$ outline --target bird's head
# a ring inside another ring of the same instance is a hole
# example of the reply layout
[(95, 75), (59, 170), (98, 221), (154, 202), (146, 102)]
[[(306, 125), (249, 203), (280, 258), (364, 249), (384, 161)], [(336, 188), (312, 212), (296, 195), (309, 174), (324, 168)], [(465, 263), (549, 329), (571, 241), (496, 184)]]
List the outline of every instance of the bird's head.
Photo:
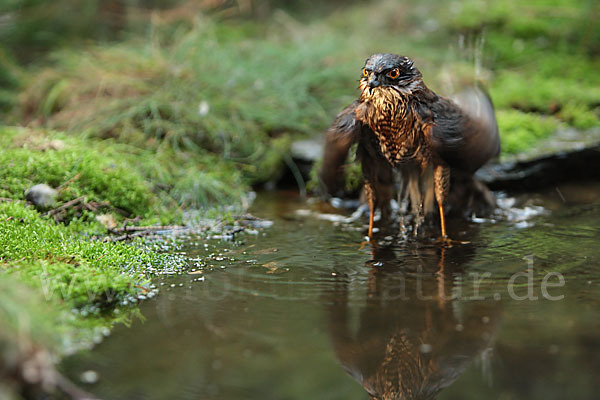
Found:
[(406, 57), (394, 54), (386, 53), (377, 53), (368, 58), (362, 71), (362, 75), (360, 80), (361, 98), (367, 99), (371, 97), (381, 90), (392, 89), (409, 94), (422, 84), (422, 76), (420, 72), (414, 65), (413, 61)]

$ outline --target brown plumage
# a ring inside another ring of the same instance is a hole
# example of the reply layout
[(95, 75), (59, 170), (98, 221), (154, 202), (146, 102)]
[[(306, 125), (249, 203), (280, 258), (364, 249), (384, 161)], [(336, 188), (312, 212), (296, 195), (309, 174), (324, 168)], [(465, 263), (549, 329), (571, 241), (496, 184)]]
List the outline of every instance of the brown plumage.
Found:
[(394, 193), (394, 183), (399, 183), (399, 203), (410, 204), (410, 209), (415, 218), (415, 231), (424, 215), (435, 210), (433, 204), (435, 198), (439, 210), (442, 238), (447, 241), (444, 208), (450, 185), (450, 172), (458, 180), (477, 186), (472, 177), (475, 171), (488, 161), (499, 154), (500, 148), (497, 125), (491, 101), (481, 90), (473, 89), (464, 93), (453, 101), (437, 95), (424, 84), (421, 73), (407, 57), (387, 53), (373, 55), (366, 60), (359, 86), (360, 98), (341, 111), (327, 134), (324, 163), (321, 172), (321, 178), (329, 194), (338, 193), (341, 173), (348, 149), (354, 143), (358, 143), (357, 156), (362, 165), (365, 193), (370, 210), (369, 237), (372, 238), (374, 209), (380, 207), (385, 212)]

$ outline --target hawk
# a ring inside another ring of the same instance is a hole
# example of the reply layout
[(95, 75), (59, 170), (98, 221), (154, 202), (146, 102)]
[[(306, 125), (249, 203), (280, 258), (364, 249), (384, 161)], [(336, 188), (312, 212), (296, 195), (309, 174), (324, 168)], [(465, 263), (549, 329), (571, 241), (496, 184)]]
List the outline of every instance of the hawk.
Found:
[(434, 198), (439, 212), (442, 242), (450, 243), (446, 232), (445, 215), (445, 206), (450, 186), (451, 173), (457, 180), (473, 182), (473, 173), (500, 152), (500, 141), (493, 106), (488, 96), (479, 89), (473, 89), (452, 100), (438, 95), (427, 87), (423, 81), (422, 75), (411, 59), (396, 54), (378, 53), (368, 58), (361, 73), (359, 98), (340, 112), (326, 135), (325, 156), (320, 175), (327, 191), (333, 195), (339, 187), (341, 172), (350, 146), (357, 142), (357, 158), (361, 163), (364, 182), (364, 191), (370, 212), (368, 233), (369, 239), (373, 239), (373, 222), (374, 212), (377, 207), (386, 211), (394, 194), (395, 183), (399, 184), (399, 200), (408, 205), (415, 218), (415, 232), (421, 219), (427, 214), (435, 211)]

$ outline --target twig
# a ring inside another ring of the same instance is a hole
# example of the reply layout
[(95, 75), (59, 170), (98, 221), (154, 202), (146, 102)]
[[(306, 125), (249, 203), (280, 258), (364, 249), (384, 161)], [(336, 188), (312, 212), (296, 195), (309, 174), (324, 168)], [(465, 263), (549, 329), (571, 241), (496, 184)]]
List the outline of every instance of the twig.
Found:
[(262, 218), (257, 217), (249, 213), (245, 213), (247, 214), (239, 215), (234, 215), (231, 217), (235, 220), (262, 220)]
[(106, 202), (102, 202), (100, 203), (102, 206), (111, 207), (112, 210), (117, 212), (123, 216), (126, 217), (130, 216), (132, 214), (129, 212), (124, 210), (110, 205), (110, 203)]
[(80, 178), (81, 174), (82, 173), (78, 173), (64, 183), (60, 185), (57, 189), (60, 192), (66, 189), (68, 186), (70, 184), (76, 180)]
[(186, 226), (176, 225), (168, 225), (166, 226), (127, 226), (123, 228), (118, 228), (110, 230), (115, 233), (130, 232), (148, 231), (167, 230), (173, 230), (182, 229)]
[(97, 207), (91, 202), (89, 203), (83, 203), (82, 206), (88, 210), (92, 212), (97, 212)]
[(134, 226), (127, 226), (123, 228), (113, 229), (109, 231), (112, 233), (125, 233), (121, 235), (116, 237), (105, 237), (104, 242), (113, 241), (122, 241), (151, 234), (157, 231), (162, 230), (173, 230), (184, 229), (186, 226), (172, 225), (169, 226), (150, 226), (146, 227)]
[(67, 202), (58, 207), (47, 212), (46, 215), (51, 216), (63, 210), (73, 206), (81, 202), (84, 198), (84, 196), (82, 196)]
[(134, 238), (143, 236), (151, 232), (149, 231), (139, 231), (141, 232), (136, 232), (131, 234), (127, 233), (123, 235), (117, 237), (111, 238), (112, 237), (107, 237), (103, 240), (106, 242), (113, 242), (122, 241)]

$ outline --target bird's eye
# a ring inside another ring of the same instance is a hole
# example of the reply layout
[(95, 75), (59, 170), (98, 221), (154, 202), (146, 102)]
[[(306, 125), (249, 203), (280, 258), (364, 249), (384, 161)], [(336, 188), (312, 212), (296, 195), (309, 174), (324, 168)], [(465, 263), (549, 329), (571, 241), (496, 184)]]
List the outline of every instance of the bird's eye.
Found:
[(363, 76), (366, 77), (368, 76), (368, 71), (364, 68), (363, 67), (362, 72)]
[(397, 79), (400, 74), (400, 72), (398, 68), (395, 68), (391, 70), (386, 74), (392, 79)]

